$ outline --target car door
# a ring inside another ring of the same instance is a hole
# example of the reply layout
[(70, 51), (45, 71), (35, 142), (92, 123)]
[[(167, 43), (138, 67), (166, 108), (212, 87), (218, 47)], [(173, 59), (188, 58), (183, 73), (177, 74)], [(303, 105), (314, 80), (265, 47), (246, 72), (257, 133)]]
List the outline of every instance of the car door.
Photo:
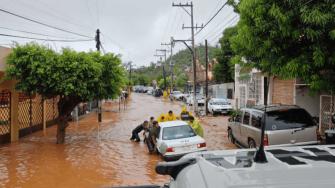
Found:
[(239, 142), (240, 142), (241, 136), (241, 130), (242, 116), (243, 112), (241, 110), (230, 123), (230, 128), (232, 129), (232, 133), (235, 139)]
[(250, 121), (251, 115), (249, 110), (245, 110), (243, 114), (242, 122), (240, 128), (240, 144), (242, 144), (244, 146), (248, 146), (248, 140), (250, 128)]

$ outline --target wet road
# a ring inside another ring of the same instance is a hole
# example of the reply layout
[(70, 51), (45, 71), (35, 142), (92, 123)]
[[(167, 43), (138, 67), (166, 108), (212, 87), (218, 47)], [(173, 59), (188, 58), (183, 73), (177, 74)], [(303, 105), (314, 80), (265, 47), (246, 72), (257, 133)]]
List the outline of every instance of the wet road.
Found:
[[(17, 143), (0, 146), (0, 187), (32, 187), (36, 188), (43, 187), (101, 187), (121, 185), (163, 184), (168, 181), (169, 177), (157, 175), (154, 170), (155, 166), (160, 159), (157, 155), (148, 155), (147, 149), (143, 142), (139, 143), (134, 143), (129, 141), (130, 134), (132, 129), (146, 119), (153, 115), (157, 117), (162, 113), (171, 110), (176, 112), (180, 112), (181, 104), (177, 102), (172, 103), (143, 94), (133, 94), (125, 109), (118, 112), (118, 105), (105, 105), (102, 124), (99, 126), (97, 122), (97, 116), (94, 112), (88, 115), (77, 123), (72, 123), (67, 130), (66, 145), (55, 145), (55, 127), (51, 127), (45, 132), (41, 131), (28, 136), (22, 139)], [(209, 149), (218, 149), (235, 148), (229, 144), (226, 137), (225, 126), (221, 125), (213, 126), (213, 122), (216, 118), (204, 119), (205, 138)], [(220, 124), (227, 119), (219, 120)]]

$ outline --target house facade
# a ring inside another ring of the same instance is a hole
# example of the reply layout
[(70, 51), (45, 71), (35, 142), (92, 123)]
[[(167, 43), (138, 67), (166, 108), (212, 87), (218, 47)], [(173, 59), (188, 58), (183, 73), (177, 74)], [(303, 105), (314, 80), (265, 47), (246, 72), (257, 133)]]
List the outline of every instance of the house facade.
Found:
[[(317, 117), (319, 120), (319, 125), (320, 133), (322, 134), (324, 130), (334, 126), (331, 121), (331, 113), (334, 111), (335, 97), (325, 92), (313, 93), (310, 89), (308, 84), (305, 84), (301, 79), (291, 79), (287, 80), (274, 76), (269, 77), (256, 69), (242, 69), (239, 65), (235, 65), (235, 108), (237, 109), (250, 106), (259, 105), (264, 105), (266, 96), (268, 100), (268, 104), (275, 104), (296, 105), (307, 110), (313, 117)], [(265, 88), (269, 81), (269, 90), (267, 95), (265, 92)]]
[[(313, 116), (320, 116), (320, 99), (321, 93), (311, 93), (309, 86), (298, 79), (293, 79), (287, 80), (274, 76), (269, 77), (257, 69), (243, 70), (239, 65), (235, 65), (235, 96), (236, 108), (242, 108), (247, 106), (260, 105), (264, 105), (265, 97), (268, 99), (268, 104), (278, 104), (293, 105), (297, 105), (305, 109)], [(266, 96), (265, 90), (268, 81), (269, 83), (269, 90)]]

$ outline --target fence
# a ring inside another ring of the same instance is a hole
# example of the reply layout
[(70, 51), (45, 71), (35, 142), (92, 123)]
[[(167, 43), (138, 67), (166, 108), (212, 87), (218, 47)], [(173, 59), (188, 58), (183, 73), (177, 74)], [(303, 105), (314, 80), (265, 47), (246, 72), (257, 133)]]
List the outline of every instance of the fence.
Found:
[(20, 137), (22, 137), (37, 131), (43, 129), (43, 111), (45, 110), (45, 114), (46, 122), (47, 126), (50, 126), (54, 124), (58, 114), (57, 104), (58, 100), (57, 98), (51, 99), (46, 100), (46, 102), (45, 109), (43, 109), (43, 101), (41, 97), (39, 96), (26, 96), (22, 94), (21, 93), (19, 97), (18, 112), (19, 136)]
[(334, 109), (333, 110), (334, 102), (334, 98), (330, 95), (321, 95), (320, 98), (320, 109), (319, 126), (319, 130), (321, 135), (324, 135), (324, 131), (334, 126), (332, 123), (331, 119), (331, 115)]
[(10, 132), (11, 128), (10, 121), (11, 120), (10, 113), (11, 107), (10, 109), (11, 101), (11, 93), (6, 91), (2, 91), (1, 93), (0, 91), (0, 144), (10, 142)]

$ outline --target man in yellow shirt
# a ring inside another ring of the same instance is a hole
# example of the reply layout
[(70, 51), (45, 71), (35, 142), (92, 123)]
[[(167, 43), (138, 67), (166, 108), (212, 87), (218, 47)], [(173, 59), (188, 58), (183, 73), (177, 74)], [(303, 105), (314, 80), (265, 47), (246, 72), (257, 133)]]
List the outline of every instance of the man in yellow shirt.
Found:
[(158, 117), (157, 121), (159, 122), (163, 122), (167, 121), (164, 114), (162, 114)]
[(192, 113), (188, 111), (187, 110), (186, 106), (184, 106), (183, 105), (182, 110), (180, 114), (180, 120), (185, 121), (189, 121), (191, 116), (192, 116)]
[(190, 118), (189, 125), (192, 127), (196, 134), (202, 137), (204, 136), (204, 132), (202, 126), (201, 126), (199, 121), (197, 120), (192, 116)]
[(170, 110), (166, 116), (166, 120), (169, 121), (173, 121), (177, 120), (176, 116), (174, 115), (173, 111)]

